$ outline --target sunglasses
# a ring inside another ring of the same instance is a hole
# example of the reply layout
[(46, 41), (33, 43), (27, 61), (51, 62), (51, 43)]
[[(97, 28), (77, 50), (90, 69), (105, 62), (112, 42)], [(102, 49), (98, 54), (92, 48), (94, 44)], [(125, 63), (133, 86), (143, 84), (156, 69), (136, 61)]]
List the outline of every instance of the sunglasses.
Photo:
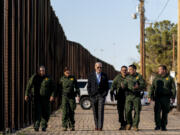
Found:
[(102, 67), (97, 67), (97, 69), (102, 69)]
[(66, 74), (70, 74), (70, 72), (65, 72)]

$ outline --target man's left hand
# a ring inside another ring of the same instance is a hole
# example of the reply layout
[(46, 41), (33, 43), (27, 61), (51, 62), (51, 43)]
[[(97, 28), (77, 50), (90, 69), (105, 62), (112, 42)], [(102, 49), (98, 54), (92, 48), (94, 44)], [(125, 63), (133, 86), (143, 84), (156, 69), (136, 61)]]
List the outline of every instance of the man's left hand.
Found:
[(121, 88), (124, 89), (125, 87), (123, 83), (121, 81)]
[(50, 98), (50, 102), (53, 102), (54, 101), (54, 97), (52, 95)]
[(77, 96), (77, 101), (80, 102), (80, 98), (81, 97)]
[(148, 98), (148, 103), (151, 103), (151, 98)]
[(172, 103), (175, 103), (175, 99), (171, 99)]
[(134, 87), (135, 90), (139, 88), (139, 85), (137, 83)]

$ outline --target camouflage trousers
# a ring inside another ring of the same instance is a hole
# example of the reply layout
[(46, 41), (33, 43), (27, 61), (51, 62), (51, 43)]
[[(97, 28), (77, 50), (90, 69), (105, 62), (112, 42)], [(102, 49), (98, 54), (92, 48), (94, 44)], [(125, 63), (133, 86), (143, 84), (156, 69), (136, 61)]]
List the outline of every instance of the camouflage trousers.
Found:
[(71, 129), (72, 128), (75, 126), (75, 122), (74, 115), (76, 113), (74, 113), (76, 106), (75, 98), (69, 98), (66, 96), (62, 96), (62, 102), (61, 106), (62, 112), (62, 125), (64, 128), (68, 128), (68, 125)]
[[(125, 110), (126, 114), (126, 118), (127, 124), (129, 124), (133, 126), (134, 127), (138, 128), (138, 127), (140, 120), (141, 103), (141, 98), (139, 97), (134, 96), (136, 95), (129, 95), (127, 96), (126, 97)], [(134, 120), (132, 117), (132, 112), (134, 109)]]

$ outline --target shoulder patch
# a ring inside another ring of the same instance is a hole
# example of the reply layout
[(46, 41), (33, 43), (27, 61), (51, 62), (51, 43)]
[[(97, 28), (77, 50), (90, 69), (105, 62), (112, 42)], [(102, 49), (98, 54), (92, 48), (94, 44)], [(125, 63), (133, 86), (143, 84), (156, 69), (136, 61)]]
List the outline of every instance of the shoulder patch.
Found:
[(169, 77), (166, 77), (166, 80), (169, 80)]
[(137, 81), (139, 78), (139, 76), (137, 76), (136, 79)]
[(75, 79), (72, 77), (69, 79), (72, 81)]
[(45, 79), (46, 81), (50, 79), (48, 78), (47, 76)]

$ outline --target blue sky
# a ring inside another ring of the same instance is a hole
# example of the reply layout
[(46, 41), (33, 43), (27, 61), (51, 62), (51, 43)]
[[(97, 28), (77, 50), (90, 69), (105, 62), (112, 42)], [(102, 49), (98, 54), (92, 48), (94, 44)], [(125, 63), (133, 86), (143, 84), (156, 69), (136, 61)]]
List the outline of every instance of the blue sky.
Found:
[[(113, 65), (118, 71), (122, 65), (128, 65), (135, 61), (139, 61), (139, 55), (136, 48), (136, 45), (139, 44), (140, 35), (139, 26), (139, 17), (135, 20), (132, 19), (132, 14), (136, 12), (136, 8), (139, 3), (139, 0), (51, 0), (51, 3), (55, 11), (64, 30), (66, 35), (69, 40), (78, 42), (90, 51), (91, 54)], [(159, 21), (167, 19), (173, 21), (171, 22), (177, 23), (177, 0), (169, 0), (168, 4), (164, 11), (158, 19), (158, 17), (163, 8), (168, 0), (145, 0), (145, 6), (146, 10), (145, 14), (148, 21), (149, 22)], [(147, 23), (146, 27), (149, 25)]]

